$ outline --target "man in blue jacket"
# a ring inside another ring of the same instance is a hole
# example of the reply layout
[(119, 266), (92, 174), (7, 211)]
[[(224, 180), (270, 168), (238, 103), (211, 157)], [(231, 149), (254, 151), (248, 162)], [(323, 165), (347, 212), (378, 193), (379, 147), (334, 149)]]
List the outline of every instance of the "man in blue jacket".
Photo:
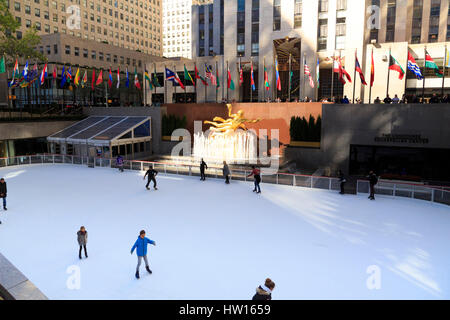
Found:
[(133, 254), (134, 250), (136, 249), (137, 254), (138, 258), (138, 262), (135, 275), (138, 280), (140, 278), (139, 273), (139, 269), (143, 258), (144, 260), (146, 265), (146, 269), (151, 275), (152, 271), (149, 268), (149, 266), (147, 258), (147, 245), (150, 244), (157, 246), (156, 245), (155, 241), (149, 239), (149, 238), (145, 237), (145, 230), (141, 230), (138, 238), (133, 246), (131, 250), (131, 254)]

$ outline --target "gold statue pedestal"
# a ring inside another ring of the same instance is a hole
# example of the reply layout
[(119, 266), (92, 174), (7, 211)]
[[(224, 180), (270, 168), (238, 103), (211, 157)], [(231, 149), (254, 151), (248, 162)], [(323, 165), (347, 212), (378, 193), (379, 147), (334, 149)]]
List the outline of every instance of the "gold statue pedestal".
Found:
[(194, 135), (193, 156), (198, 160), (201, 158), (213, 163), (221, 163), (225, 160), (228, 163), (242, 164), (257, 163), (257, 135), (252, 131), (237, 130), (233, 132), (223, 135), (198, 133)]

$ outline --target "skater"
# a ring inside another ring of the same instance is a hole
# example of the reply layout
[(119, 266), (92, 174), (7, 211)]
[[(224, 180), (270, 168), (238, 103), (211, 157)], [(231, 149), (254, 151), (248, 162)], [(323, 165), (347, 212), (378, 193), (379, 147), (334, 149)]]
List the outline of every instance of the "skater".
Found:
[(148, 239), (150, 238), (145, 237), (145, 230), (141, 230), (138, 238), (133, 246), (131, 250), (131, 254), (133, 254), (135, 248), (137, 253), (138, 259), (138, 264), (137, 264), (135, 277), (138, 279), (140, 278), (139, 273), (139, 268), (143, 258), (146, 266), (146, 270), (151, 274), (152, 272), (149, 268), (149, 266), (147, 258), (147, 245), (150, 244), (156, 246), (156, 245), (155, 241)]
[(5, 211), (7, 210), (6, 205), (7, 190), (7, 186), (6, 182), (4, 178), (1, 178), (0, 181), (0, 198), (4, 199), (3, 200), (3, 208)]
[(252, 300), (272, 300), (272, 298), (271, 294), (275, 286), (275, 283), (269, 278), (268, 277), (265, 281), (264, 285), (259, 286), (256, 290), (256, 294), (253, 296)]
[(202, 157), (200, 165), (200, 169), (201, 179), (199, 180), (205, 181), (206, 179), (205, 173), (205, 169), (208, 169), (208, 167), (206, 163), (204, 161)]
[(375, 195), (375, 185), (377, 184), (378, 180), (377, 176), (376, 175), (373, 171), (370, 171), (368, 176), (366, 177), (369, 179), (370, 187), (370, 194), (368, 198), (368, 199), (373, 200), (375, 200), (374, 193)]
[(260, 169), (259, 169), (254, 166), (252, 166), (252, 172), (246, 177), (254, 176), (254, 183), (255, 187), (253, 191), (253, 192), (260, 193), (261, 193), (260, 186), (261, 178), (260, 173)]
[(226, 161), (223, 161), (223, 175), (225, 179), (225, 183), (228, 184), (230, 183), (229, 179), (230, 173), (231, 175), (230, 170), (228, 164), (227, 165)]
[(119, 155), (116, 160), (116, 164), (118, 167), (119, 171), (123, 172), (124, 170), (123, 168), (124, 164), (124, 160), (122, 156), (120, 155)]
[(346, 181), (345, 177), (342, 171), (340, 169), (338, 173), (340, 185), (340, 194), (344, 194), (344, 186), (346, 182)]
[(86, 247), (88, 238), (88, 234), (84, 226), (81, 226), (79, 231), (77, 233), (77, 238), (79, 246), (79, 259), (82, 259), (81, 252), (82, 254), (82, 249), (84, 248), (85, 257), (88, 258), (87, 251)]
[(145, 180), (146, 176), (148, 176), (148, 181), (146, 185), (146, 189), (149, 190), (150, 190), (149, 185), (152, 180), (153, 182), (153, 186), (155, 190), (158, 190), (156, 186), (157, 185), (156, 180), (155, 178), (158, 173), (157, 171), (152, 168), (148, 168), (148, 169), (143, 179)]

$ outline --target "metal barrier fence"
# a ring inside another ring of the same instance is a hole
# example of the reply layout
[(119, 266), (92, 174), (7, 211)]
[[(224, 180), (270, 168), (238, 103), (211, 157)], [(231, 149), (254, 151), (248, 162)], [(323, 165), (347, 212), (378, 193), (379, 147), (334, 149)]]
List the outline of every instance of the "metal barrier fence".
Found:
[[(378, 194), (396, 197), (404, 197), (429, 201), (450, 205), (450, 187), (430, 186), (408, 183), (397, 182), (379, 181), (375, 186), (375, 193)], [(370, 190), (369, 180), (357, 180), (357, 193), (369, 194)]]
[[(379, 181), (375, 188), (377, 194), (387, 195), (395, 197), (406, 197), (440, 203), (450, 205), (450, 188), (446, 187), (429, 186), (406, 183)], [(0, 158), (0, 167), (34, 164), (62, 164), (85, 165), (92, 168), (99, 167), (117, 168), (116, 164), (114, 159), (65, 155), (42, 154), (42, 155), (21, 156), (6, 158)], [(340, 185), (338, 178), (282, 173), (268, 175), (262, 175), (262, 182), (283, 185), (339, 191)], [(149, 167), (164, 173), (191, 176), (200, 176), (200, 170), (198, 165), (179, 163), (146, 161), (124, 160), (124, 169), (142, 171)], [(233, 168), (231, 176), (231, 180), (247, 181), (251, 170), (239, 169)], [(369, 194), (369, 182), (365, 180), (357, 180), (357, 194), (363, 193)], [(217, 178), (222, 177), (222, 168), (214, 167), (208, 167), (206, 174), (207, 177)]]
[[(66, 155), (41, 154), (43, 155), (20, 156), (7, 158), (0, 158), (0, 167), (34, 164), (62, 164), (85, 165), (91, 167), (104, 167), (117, 168), (116, 164), (114, 159), (101, 158), (95, 157), (85, 157)], [(282, 173), (270, 175), (261, 175), (262, 182), (267, 183), (330, 190), (340, 190), (340, 185), (337, 178)], [(178, 163), (146, 161), (124, 160), (124, 169), (142, 171), (149, 167), (151, 167), (158, 171), (168, 174), (173, 174), (191, 176), (200, 176), (200, 170), (198, 165)], [(239, 169), (233, 168), (230, 178), (233, 180), (247, 181), (251, 170)], [(217, 178), (222, 177), (222, 168), (216, 167), (208, 167), (206, 174), (207, 177)]]

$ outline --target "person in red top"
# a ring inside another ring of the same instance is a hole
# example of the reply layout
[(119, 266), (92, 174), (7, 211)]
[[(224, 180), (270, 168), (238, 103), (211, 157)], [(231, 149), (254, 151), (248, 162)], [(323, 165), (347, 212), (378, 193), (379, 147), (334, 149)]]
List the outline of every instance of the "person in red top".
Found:
[(252, 166), (252, 172), (246, 177), (254, 176), (254, 180), (255, 188), (254, 188), (253, 192), (260, 193), (261, 193), (260, 187), (261, 177), (260, 173), (260, 169), (259, 169), (254, 166)]

